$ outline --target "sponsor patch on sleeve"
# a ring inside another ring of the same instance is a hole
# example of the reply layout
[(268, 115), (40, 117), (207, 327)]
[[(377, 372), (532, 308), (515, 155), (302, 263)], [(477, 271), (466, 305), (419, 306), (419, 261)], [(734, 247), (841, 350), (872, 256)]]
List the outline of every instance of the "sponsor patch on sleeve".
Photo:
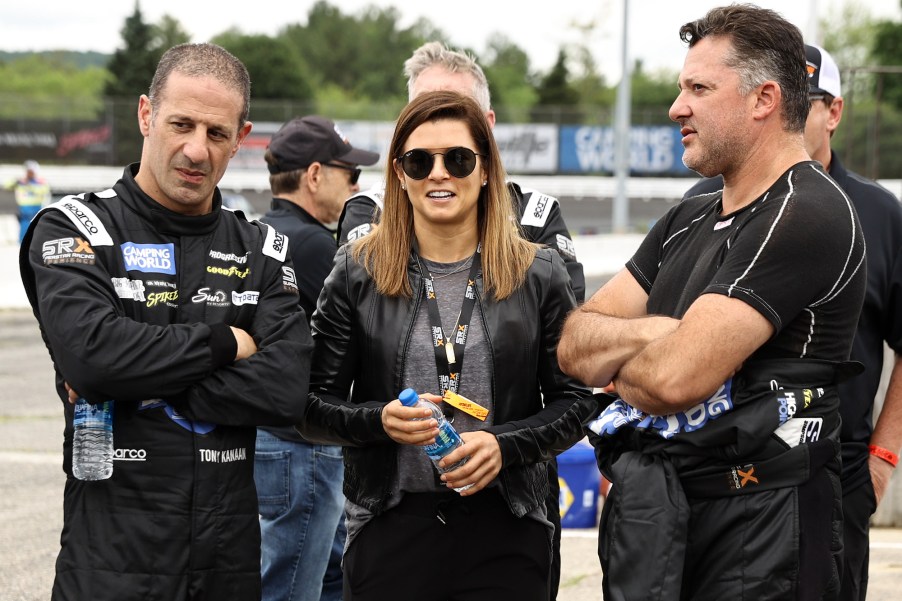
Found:
[(67, 196), (62, 199), (48, 206), (48, 209), (54, 209), (62, 211), (89, 242), (91, 246), (113, 246), (113, 240), (96, 214), (76, 196)]
[(287, 236), (278, 232), (271, 226), (264, 224), (266, 227), (266, 234), (262, 251), (264, 255), (269, 256), (281, 262), (284, 262), (287, 254), (288, 240)]
[(573, 241), (569, 238), (561, 234), (557, 234), (556, 237), (557, 248), (561, 254), (574, 260), (576, 259), (575, 247)]
[(522, 189), (522, 193), (529, 196), (525, 209), (521, 217), (521, 224), (525, 226), (541, 227), (545, 226), (549, 215), (554, 204), (558, 202), (557, 198), (548, 195), (531, 189)]
[(368, 223), (357, 226), (350, 230), (347, 235), (347, 241), (351, 242), (360, 238), (362, 238), (370, 233), (372, 229), (372, 225)]
[(42, 257), (45, 265), (71, 263), (89, 264), (91, 265), (95, 264), (95, 252), (87, 242), (82, 237), (69, 237), (46, 241), (42, 245)]
[(299, 294), (298, 284), (296, 274), (293, 268), (286, 266), (282, 266), (283, 278), (283, 288), (286, 290), (295, 294)]

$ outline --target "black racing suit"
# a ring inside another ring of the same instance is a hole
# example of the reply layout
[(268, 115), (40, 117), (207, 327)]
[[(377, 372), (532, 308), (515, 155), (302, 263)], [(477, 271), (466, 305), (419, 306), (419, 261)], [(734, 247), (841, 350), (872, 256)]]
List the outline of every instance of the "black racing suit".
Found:
[[(848, 601), (865, 599), (867, 586), (869, 547), (869, 518), (877, 507), (868, 467), (868, 448), (873, 430), (873, 409), (883, 367), (884, 343), (897, 353), (902, 352), (902, 206), (892, 193), (878, 184), (846, 169), (835, 152), (832, 152), (828, 173), (848, 195), (856, 210), (867, 247), (867, 283), (864, 301), (851, 351), (851, 359), (862, 362), (866, 368), (862, 374), (841, 383), (839, 387), (840, 397), (843, 507), (844, 515), (843, 585), (840, 599)], [(720, 191), (724, 186), (720, 176), (700, 180), (687, 191), (685, 197)]]
[[(611, 402), (588, 428), (602, 472), (615, 483), (604, 506), (600, 530), (599, 553), (604, 574), (604, 599), (658, 599), (712, 601), (728, 598), (805, 599), (833, 598), (839, 587), (839, 560), (842, 544), (838, 449), (839, 428), (837, 383), (862, 366), (807, 359), (780, 359), (749, 363), (708, 400), (679, 414), (658, 417), (640, 413), (612, 395), (597, 395)], [(737, 542), (748, 538), (756, 542), (751, 547)]]
[[(299, 310), (296, 279), (286, 252), (288, 240), (269, 227), (223, 209), (217, 189), (211, 214), (190, 217), (171, 212), (140, 191), (134, 179), (138, 165), (131, 165), (111, 190), (66, 197), (40, 213), (32, 223), (19, 256), (23, 282), (55, 366), (57, 391), (65, 409), (64, 464), (67, 479), (64, 496), (64, 523), (52, 599), (97, 600), (258, 599), (260, 595), (260, 536), (253, 473), (256, 424), (292, 424), (300, 418), (307, 389), (312, 344), (305, 314)], [(91, 402), (114, 400), (114, 469), (111, 479), (86, 483), (72, 477), (73, 412), (63, 382)], [(247, 359), (234, 361), (238, 346), (229, 326), (241, 328), (253, 336), (259, 351)]]

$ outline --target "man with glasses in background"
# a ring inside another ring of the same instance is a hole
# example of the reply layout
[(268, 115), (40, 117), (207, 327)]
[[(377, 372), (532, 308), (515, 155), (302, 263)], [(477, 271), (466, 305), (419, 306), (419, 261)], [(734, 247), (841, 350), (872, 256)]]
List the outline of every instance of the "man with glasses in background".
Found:
[[(342, 451), (340, 446), (309, 444), (291, 427), (258, 428), (256, 448), (255, 475), (261, 520), (263, 600), (319, 601), (340, 601), (342, 590), (341, 557), (345, 540)], [(301, 306), (310, 320), (324, 282), (331, 270), (337, 246), (334, 231), (327, 226), (337, 222), (346, 199), (358, 192), (359, 165), (372, 165), (378, 161), (379, 154), (354, 148), (333, 122), (320, 116), (307, 116), (289, 121), (274, 134), (265, 155), (273, 198), (270, 210), (261, 220), (287, 236), (289, 253), (295, 265)]]
[[(887, 489), (902, 446), (902, 362), (899, 354), (902, 349), (902, 206), (892, 193), (878, 184), (846, 169), (829, 145), (841, 120), (844, 104), (839, 70), (831, 55), (819, 46), (805, 45), (808, 69), (810, 109), (805, 128), (805, 146), (811, 158), (818, 161), (850, 198), (859, 218), (867, 247), (867, 290), (850, 357), (865, 364), (865, 373), (839, 384), (842, 452), (843, 531), (844, 545), (841, 601), (865, 600), (867, 591), (869, 556), (869, 520)], [(876, 426), (872, 418), (875, 396), (878, 390), (884, 358), (884, 340), (895, 353), (893, 371)], [(686, 197), (717, 191), (723, 187), (722, 178), (701, 180), (686, 193)]]

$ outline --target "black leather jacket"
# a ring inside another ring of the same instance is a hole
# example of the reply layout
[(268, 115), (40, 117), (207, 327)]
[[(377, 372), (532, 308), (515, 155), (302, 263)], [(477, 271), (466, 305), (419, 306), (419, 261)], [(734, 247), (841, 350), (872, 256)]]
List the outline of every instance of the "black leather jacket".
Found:
[[(378, 293), (372, 280), (344, 245), (338, 252), (332, 273), (327, 279), (312, 320), (315, 348), (308, 405), (299, 431), (310, 440), (345, 445), (344, 495), (353, 502), (378, 514), (387, 500), (397, 469), (397, 446), (384, 431), (381, 422), (381, 408), (396, 397), (404, 386), (401, 380), (415, 317), (422, 303), (422, 279), (413, 254), (407, 267), (414, 298), (387, 297)], [(504, 463), (499, 475), (511, 512), (519, 517), (544, 504), (549, 486), (546, 461), (573, 445), (584, 435), (581, 426), (597, 413), (597, 404), (587, 388), (561, 371), (556, 360), (556, 348), (565, 316), (576, 304), (561, 257), (550, 249), (539, 249), (522, 287), (500, 302), (484, 295), (481, 274), (477, 282), (477, 295), (493, 360), (492, 385), (495, 411), (494, 424), (486, 429), (497, 437)]]

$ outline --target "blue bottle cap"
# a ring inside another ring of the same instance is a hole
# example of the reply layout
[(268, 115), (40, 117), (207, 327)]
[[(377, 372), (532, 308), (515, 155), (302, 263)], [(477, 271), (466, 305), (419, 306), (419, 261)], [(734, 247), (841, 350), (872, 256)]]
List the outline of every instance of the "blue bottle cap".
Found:
[(415, 390), (411, 388), (407, 388), (402, 391), (399, 395), (399, 399), (403, 405), (408, 406), (415, 406), (419, 400), (419, 396)]

